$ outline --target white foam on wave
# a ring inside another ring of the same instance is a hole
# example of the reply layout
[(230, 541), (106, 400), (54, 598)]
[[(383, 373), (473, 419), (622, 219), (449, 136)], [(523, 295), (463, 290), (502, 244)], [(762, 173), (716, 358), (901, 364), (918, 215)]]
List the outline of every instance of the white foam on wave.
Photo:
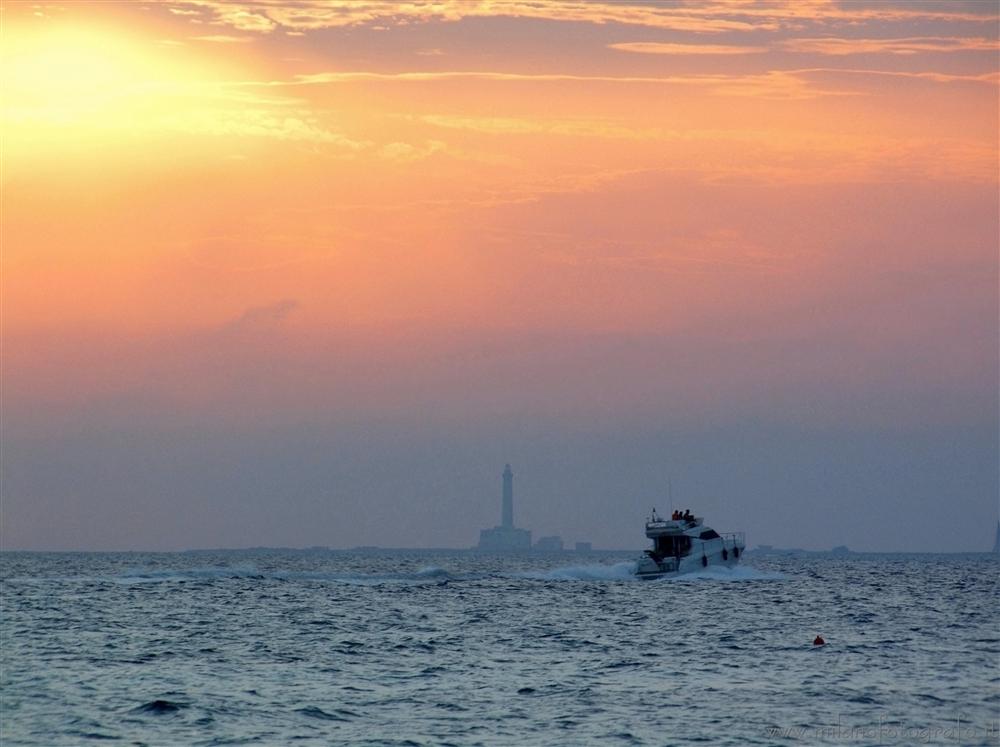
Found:
[[(568, 580), (573, 581), (641, 581), (635, 574), (636, 562), (624, 562), (611, 565), (603, 564), (564, 567), (545, 571), (521, 573), (518, 577), (537, 580), (554, 581)], [(764, 571), (748, 566), (738, 566), (732, 567), (716, 566), (700, 571), (671, 576), (665, 576), (654, 580), (668, 582), (693, 581), (740, 581), (763, 580), (782, 580), (786, 577), (779, 572)]]
[(768, 580), (783, 580), (787, 577), (780, 572), (760, 570), (751, 566), (738, 565), (733, 567), (717, 566), (707, 568), (696, 572), (686, 573), (676, 576), (667, 576), (656, 580), (673, 582), (686, 581), (745, 581)]
[(518, 574), (519, 577), (538, 580), (564, 580), (579, 581), (602, 580), (606, 581), (615, 580), (631, 580), (635, 578), (636, 563), (631, 561), (611, 565), (607, 564), (598, 564), (557, 568), (547, 571), (529, 572)]

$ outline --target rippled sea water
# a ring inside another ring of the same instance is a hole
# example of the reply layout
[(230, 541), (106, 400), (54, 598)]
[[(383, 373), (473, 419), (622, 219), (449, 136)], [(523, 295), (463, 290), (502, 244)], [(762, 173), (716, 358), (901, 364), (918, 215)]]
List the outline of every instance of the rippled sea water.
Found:
[[(571, 745), (1000, 744), (1000, 564), (995, 556), (752, 557), (740, 567), (675, 580), (633, 581), (627, 556), (610, 554), (504, 557), (460, 553), (276, 551), (168, 554), (0, 554), (2, 617), (0, 626), (0, 742), (4, 745), (75, 745), (107, 740), (146, 745), (296, 744), (407, 745)], [(811, 645), (818, 633), (828, 645)]]

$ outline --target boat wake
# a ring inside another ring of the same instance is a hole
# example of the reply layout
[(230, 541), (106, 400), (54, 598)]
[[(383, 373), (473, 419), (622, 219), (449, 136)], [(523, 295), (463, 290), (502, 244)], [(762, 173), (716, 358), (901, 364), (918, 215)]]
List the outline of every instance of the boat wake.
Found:
[[(537, 580), (552, 581), (641, 581), (635, 574), (636, 562), (624, 562), (612, 565), (600, 564), (558, 568), (547, 571), (521, 573), (519, 577)], [(727, 567), (723, 566), (713, 566), (701, 571), (665, 576), (654, 580), (662, 582), (721, 581), (744, 581), (783, 580), (787, 577), (781, 573), (761, 570), (748, 566)]]
[(605, 564), (599, 564), (564, 567), (543, 571), (519, 573), (516, 577), (534, 580), (551, 581), (620, 581), (635, 580), (636, 562), (629, 561), (611, 565)]
[(784, 580), (788, 577), (782, 573), (774, 571), (767, 571), (744, 565), (733, 566), (735, 567), (713, 566), (700, 571), (685, 573), (675, 576), (668, 576), (655, 580), (671, 582), (704, 581), (722, 581), (726, 582), (739, 581), (773, 581)]

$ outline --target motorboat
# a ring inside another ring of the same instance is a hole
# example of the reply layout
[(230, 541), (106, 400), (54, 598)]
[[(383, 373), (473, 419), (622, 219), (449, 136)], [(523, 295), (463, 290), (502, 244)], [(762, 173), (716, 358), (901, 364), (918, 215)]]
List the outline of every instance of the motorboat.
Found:
[(682, 515), (676, 511), (670, 520), (659, 517), (654, 509), (646, 524), (646, 536), (654, 541), (653, 547), (646, 550), (638, 561), (635, 573), (639, 578), (648, 579), (694, 572), (717, 566), (732, 567), (738, 563), (745, 550), (745, 532), (721, 533), (704, 525), (703, 518), (694, 516), (686, 512)]

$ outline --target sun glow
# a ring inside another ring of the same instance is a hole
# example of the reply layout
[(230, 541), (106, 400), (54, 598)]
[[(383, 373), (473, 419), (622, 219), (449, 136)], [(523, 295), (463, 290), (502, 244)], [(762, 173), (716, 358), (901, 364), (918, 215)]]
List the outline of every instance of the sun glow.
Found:
[(61, 28), (37, 33), (6, 33), (2, 56), (2, 79), (5, 101), (4, 110), (9, 120), (55, 123), (74, 123), (94, 117), (114, 106), (115, 102), (153, 81), (169, 79), (167, 66), (140, 46), (108, 33), (76, 28)]
[(208, 62), (179, 47), (157, 46), (154, 41), (115, 30), (81, 26), (44, 28), (8, 26), (4, 29), (0, 66), (0, 86), (3, 92), (1, 123), (8, 156), (14, 152), (19, 159), (45, 157), (53, 150), (62, 151), (82, 141), (100, 140), (103, 147), (125, 144), (122, 138), (172, 128), (170, 124), (182, 121), (192, 106), (203, 106), (206, 98), (216, 99), (226, 71), (218, 62)]

